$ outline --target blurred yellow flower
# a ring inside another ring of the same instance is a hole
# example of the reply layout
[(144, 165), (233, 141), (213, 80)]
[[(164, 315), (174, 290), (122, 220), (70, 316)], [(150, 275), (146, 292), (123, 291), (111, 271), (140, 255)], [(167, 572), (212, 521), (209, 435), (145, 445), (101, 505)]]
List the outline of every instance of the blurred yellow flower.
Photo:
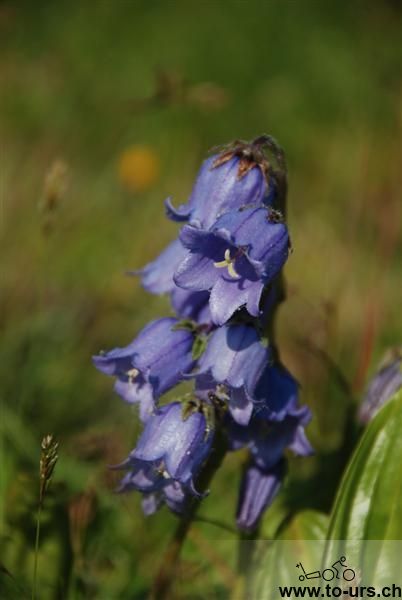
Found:
[(124, 150), (120, 156), (118, 162), (118, 174), (119, 180), (124, 187), (132, 192), (143, 192), (152, 186), (156, 181), (159, 175), (159, 158), (155, 151), (150, 147), (139, 145), (133, 145)]

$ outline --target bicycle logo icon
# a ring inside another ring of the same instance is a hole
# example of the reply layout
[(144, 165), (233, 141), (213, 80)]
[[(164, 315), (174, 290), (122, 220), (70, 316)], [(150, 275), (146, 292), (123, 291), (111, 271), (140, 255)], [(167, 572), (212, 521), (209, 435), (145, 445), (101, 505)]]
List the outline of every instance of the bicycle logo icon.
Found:
[(330, 581), (334, 579), (341, 579), (340, 573), (345, 581), (350, 582), (354, 580), (356, 576), (355, 571), (351, 568), (346, 565), (346, 556), (341, 556), (338, 561), (334, 562), (332, 566), (321, 571), (318, 570), (308, 573), (307, 574), (301, 562), (295, 566), (302, 570), (303, 574), (299, 575), (299, 580), (301, 581), (320, 578), (324, 579), (326, 581)]

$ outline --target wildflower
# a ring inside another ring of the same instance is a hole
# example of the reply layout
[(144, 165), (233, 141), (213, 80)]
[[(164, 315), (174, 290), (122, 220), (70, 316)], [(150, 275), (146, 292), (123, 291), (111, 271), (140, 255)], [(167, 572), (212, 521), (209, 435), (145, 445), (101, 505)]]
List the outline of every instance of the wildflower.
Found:
[[(240, 528), (251, 529), (278, 492), (285, 468), (284, 452), (288, 449), (299, 455), (309, 455), (312, 450), (303, 430), (310, 418), (310, 409), (298, 405), (298, 384), (286, 369), (273, 361), (276, 352), (261, 336), (265, 329), (271, 330), (273, 312), (283, 297), (283, 287), (278, 276), (288, 257), (290, 244), (284, 217), (276, 208), (285, 209), (286, 167), (283, 152), (270, 136), (262, 136), (249, 143), (238, 141), (224, 148), (203, 163), (187, 204), (175, 208), (169, 198), (165, 204), (168, 217), (183, 224), (180, 234), (157, 258), (139, 271), (144, 289), (155, 294), (168, 294), (175, 317), (153, 321), (127, 346), (93, 357), (98, 369), (116, 378), (115, 389), (126, 401), (139, 404), (144, 428), (136, 447), (119, 467), (127, 471), (118, 488), (121, 492), (136, 490), (141, 493), (144, 513), (152, 514), (164, 503), (174, 512), (182, 513), (193, 499), (200, 496), (197, 489), (198, 476), (204, 462), (208, 460), (201, 480), (206, 481), (218, 467), (225, 451), (248, 448), (250, 461), (244, 474), (236, 517)], [(194, 391), (180, 402), (159, 406), (161, 395), (183, 380), (194, 379)], [(269, 162), (264, 150), (268, 150), (274, 159), (274, 167)]]
[(223, 395), (227, 397), (228, 408), (235, 420), (242, 425), (247, 425), (250, 419), (253, 408), (253, 393), (256, 385), (270, 356), (269, 350), (262, 344), (259, 335), (253, 326), (239, 325), (227, 325), (215, 330), (210, 337), (205, 351), (199, 360), (197, 370), (195, 374), (197, 381), (197, 389), (210, 389), (211, 393), (219, 396)]
[(359, 420), (363, 423), (368, 423), (375, 415), (378, 411), (398, 390), (402, 388), (402, 347), (394, 349), (391, 353), (391, 356), (387, 357), (384, 363), (379, 370), (370, 381), (361, 406), (359, 412)]
[(209, 307), (209, 294), (205, 291), (197, 291), (187, 290), (176, 287), (171, 294), (171, 304), (177, 316), (183, 319), (190, 319), (201, 324), (212, 324), (212, 319)]
[(244, 530), (250, 530), (254, 529), (260, 518), (268, 506), (272, 503), (280, 488), (285, 469), (285, 462), (281, 461), (269, 470), (263, 470), (251, 462), (243, 476), (240, 489), (236, 518), (238, 527)]
[(213, 439), (213, 433), (207, 426), (205, 415), (200, 411), (193, 411), (184, 420), (181, 402), (176, 402), (161, 407), (148, 419), (136, 447), (125, 461), (118, 467), (129, 470), (121, 483), (118, 491), (126, 491), (135, 489), (146, 494), (145, 509), (151, 513), (162, 499), (178, 508), (184, 500), (186, 494), (199, 495), (195, 487), (194, 480), (202, 464), (210, 452)]
[(211, 322), (212, 320), (209, 308), (209, 293), (206, 291), (196, 291), (179, 288), (174, 283), (173, 276), (178, 266), (186, 256), (187, 251), (179, 240), (175, 240), (152, 262), (147, 265), (142, 269), (133, 273), (141, 276), (143, 287), (149, 292), (160, 295), (166, 293), (170, 293), (171, 303), (173, 308), (178, 317), (183, 318), (189, 318), (201, 323)]
[(263, 412), (256, 411), (248, 427), (242, 427), (232, 421), (228, 424), (228, 430), (232, 451), (247, 446), (251, 453), (251, 461), (243, 477), (240, 490), (237, 514), (237, 523), (240, 529), (253, 529), (264, 511), (272, 502), (279, 489), (285, 470), (284, 451), (288, 449), (298, 456), (309, 456), (312, 452), (312, 448), (305, 435), (304, 428), (311, 418), (310, 410), (306, 407), (298, 407), (294, 404), (293, 408), (289, 408), (286, 417), (281, 421), (274, 421), (267, 419)]
[(262, 412), (256, 411), (247, 428), (233, 421), (228, 423), (228, 431), (232, 450), (236, 450), (246, 446), (250, 451), (257, 466), (264, 470), (271, 469), (282, 457), (285, 449), (290, 449), (296, 456), (309, 456), (313, 450), (305, 434), (304, 428), (309, 422), (311, 418), (311, 413), (307, 406), (293, 406), (282, 421), (273, 421), (266, 418)]
[(191, 496), (183, 487), (179, 482), (175, 481), (173, 483), (167, 484), (159, 491), (149, 494), (144, 494), (142, 500), (142, 507), (144, 514), (148, 516), (156, 512), (162, 504), (166, 504), (171, 511), (178, 514), (184, 513), (191, 498)]
[(169, 244), (165, 250), (153, 261), (140, 270), (131, 272), (142, 277), (142, 286), (149, 292), (156, 294), (171, 293), (176, 287), (173, 280), (173, 276), (178, 266), (186, 256), (187, 252), (180, 240), (175, 240)]
[(180, 238), (184, 247), (188, 249), (187, 255), (179, 265), (174, 276), (175, 284), (185, 289), (210, 291), (209, 303), (214, 324), (222, 325), (244, 304), (251, 315), (258, 317), (260, 313), (260, 300), (264, 287), (272, 281), (287, 260), (289, 249), (289, 238), (286, 224), (277, 221), (277, 213), (263, 208), (253, 208), (227, 213), (219, 218), (209, 230), (199, 228), (193, 225), (185, 225), (181, 231)]
[(103, 373), (116, 377), (115, 391), (129, 403), (139, 403), (141, 419), (145, 420), (153, 411), (156, 400), (164, 393), (180, 382), (185, 374), (190, 372), (193, 367), (192, 349), (194, 341), (194, 333), (188, 329), (175, 329), (179, 321), (173, 318), (164, 318), (152, 322), (146, 326), (130, 344), (123, 348), (117, 348), (108, 352), (93, 357), (94, 365)]
[(257, 412), (259, 417), (275, 421), (280, 421), (284, 419), (290, 410), (291, 412), (297, 404), (299, 388), (297, 381), (292, 376), (282, 365), (276, 364), (267, 364), (255, 388), (254, 397)]
[[(223, 163), (221, 154), (215, 155), (204, 161), (191, 194), (188, 204), (175, 209), (169, 199), (165, 201), (166, 210), (168, 217), (176, 221), (186, 221), (195, 222), (200, 226), (207, 229), (212, 226), (218, 217), (225, 213), (251, 204), (258, 206), (270, 201), (266, 197), (268, 193), (274, 189), (274, 180), (269, 188), (267, 182), (267, 172), (255, 161), (246, 157), (248, 149), (244, 148), (242, 156), (233, 155)], [(242, 165), (246, 162), (251, 168), (242, 171)]]

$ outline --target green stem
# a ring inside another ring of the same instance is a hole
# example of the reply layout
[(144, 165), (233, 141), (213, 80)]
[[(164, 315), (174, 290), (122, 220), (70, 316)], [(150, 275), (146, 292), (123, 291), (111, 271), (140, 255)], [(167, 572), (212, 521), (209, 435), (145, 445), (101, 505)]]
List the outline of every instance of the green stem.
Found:
[[(175, 532), (166, 549), (164, 554), (150, 594), (150, 600), (167, 600), (170, 596), (178, 564), (181, 551), (192, 524), (200, 503), (199, 499), (194, 499), (189, 506), (187, 511), (180, 519)], [(216, 472), (219, 468), (224, 458), (227, 451), (227, 444), (226, 439), (217, 426), (214, 449), (204, 467), (196, 483), (196, 489), (203, 490), (207, 490)]]
[(34, 563), (33, 577), (32, 594), (32, 600), (35, 600), (36, 596), (37, 579), (38, 563), (39, 544), (40, 536), (41, 516), (43, 503), (41, 499), (39, 502), (37, 515), (36, 530), (35, 546)]

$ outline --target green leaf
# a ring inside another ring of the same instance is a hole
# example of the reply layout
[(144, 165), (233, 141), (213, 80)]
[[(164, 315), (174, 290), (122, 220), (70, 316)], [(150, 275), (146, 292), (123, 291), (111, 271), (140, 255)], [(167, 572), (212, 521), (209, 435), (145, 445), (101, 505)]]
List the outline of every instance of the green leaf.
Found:
[(321, 568), (320, 567), (329, 521), (328, 516), (316, 511), (308, 510), (300, 513), (282, 530), (277, 539), (270, 541), (260, 541), (261, 546), (258, 552), (258, 562), (252, 573), (252, 597), (256, 600), (277, 600), (279, 595), (278, 586), (300, 585), (299, 577), (300, 573), (296, 565), (302, 562), (308, 572)]
[[(379, 582), (386, 574), (389, 580), (391, 571), (399, 575), (402, 545), (402, 489), (402, 390), (381, 409), (369, 425), (353, 455), (340, 486), (331, 518), (324, 562), (329, 562), (333, 557), (346, 556), (348, 562), (360, 571), (361, 577), (370, 577), (370, 584)], [(393, 565), (398, 569), (393, 571)]]
[(206, 348), (207, 342), (207, 337), (203, 335), (197, 335), (195, 338), (192, 348), (192, 357), (194, 360), (198, 360), (204, 352)]
[(197, 327), (196, 323), (193, 320), (189, 319), (183, 319), (174, 324), (171, 328), (172, 331), (185, 330), (192, 332), (196, 331)]

